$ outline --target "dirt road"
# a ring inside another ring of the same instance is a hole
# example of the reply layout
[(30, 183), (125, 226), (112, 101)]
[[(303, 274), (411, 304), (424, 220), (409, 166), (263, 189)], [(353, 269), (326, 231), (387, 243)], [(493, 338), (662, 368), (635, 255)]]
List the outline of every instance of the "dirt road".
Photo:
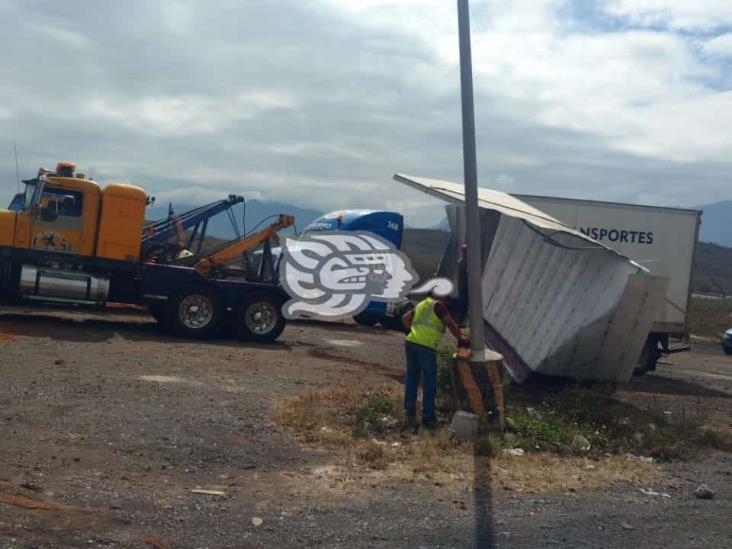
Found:
[[(382, 473), (357, 468), (334, 471), (330, 453), (304, 448), (270, 421), (276, 398), (332, 385), (368, 385), (401, 378), (402, 363), (400, 334), (348, 325), (292, 324), (274, 346), (254, 346), (223, 340), (196, 342), (163, 336), (147, 317), (124, 314), (32, 313), (15, 310), (0, 312), (0, 547), (162, 547), (179, 548), (268, 547), (472, 547), (479, 531), (485, 546), (514, 547), (720, 547), (732, 545), (732, 454), (715, 453), (698, 462), (663, 465), (662, 474), (647, 484), (616, 483), (591, 490), (526, 494), (500, 489), (476, 490), (480, 479), (461, 489), (425, 478), (384, 478)], [(711, 347), (673, 357), (672, 364), (661, 364), (657, 372), (622, 388), (620, 396), (640, 406), (660, 407), (672, 414), (701, 414), (720, 429), (729, 430), (732, 407), (732, 361)], [(698, 500), (691, 492), (703, 481), (717, 492), (713, 500)], [(487, 460), (477, 464), (477, 472), (492, 466)]]

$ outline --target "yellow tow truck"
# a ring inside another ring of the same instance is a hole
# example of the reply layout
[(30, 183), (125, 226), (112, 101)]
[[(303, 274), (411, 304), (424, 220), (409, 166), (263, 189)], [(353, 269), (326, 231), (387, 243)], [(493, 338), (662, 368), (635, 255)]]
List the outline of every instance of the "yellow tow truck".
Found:
[(284, 214), (263, 230), (234, 240), (212, 253), (198, 257), (183, 253), (171, 258), (143, 256), (141, 239), (149, 197), (141, 187), (120, 183), (109, 183), (103, 188), (96, 182), (76, 172), (74, 163), (60, 161), (54, 170), (41, 169), (36, 177), (26, 181), (25, 193), (13, 199), (12, 209), (0, 210), (0, 299), (5, 303), (40, 302), (86, 306), (102, 306), (109, 302), (145, 305), (159, 322), (174, 332), (188, 336), (205, 336), (222, 329), (242, 338), (260, 342), (271, 342), (281, 334), (285, 321), (280, 308), (287, 296), (272, 279), (265, 279), (246, 270), (230, 266), (230, 262), (270, 240), (279, 231), (294, 224), (294, 217)]

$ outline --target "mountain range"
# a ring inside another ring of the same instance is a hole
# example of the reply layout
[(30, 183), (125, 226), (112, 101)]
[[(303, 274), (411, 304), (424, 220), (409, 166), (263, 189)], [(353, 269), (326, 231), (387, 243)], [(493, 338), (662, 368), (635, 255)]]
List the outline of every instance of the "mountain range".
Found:
[(721, 246), (732, 247), (732, 199), (711, 204), (697, 207), (703, 210), (699, 241), (713, 243)]
[[(265, 227), (275, 221), (276, 216), (282, 213), (296, 216), (295, 228), (300, 231), (315, 219), (321, 216), (322, 212), (313, 209), (301, 208), (293, 205), (275, 201), (267, 202), (256, 200), (248, 200), (243, 204), (238, 204), (231, 209), (237, 224), (240, 234), (245, 234)], [(236, 233), (230, 220), (226, 213), (221, 213), (210, 218), (207, 232), (209, 236), (230, 240), (235, 237)], [(168, 214), (168, 204), (156, 204), (147, 208), (146, 217), (149, 221), (164, 219)], [(174, 212), (179, 214), (199, 206), (200, 205), (173, 204)], [(245, 222), (241, 223), (243, 216)]]
[[(694, 290), (732, 292), (732, 229), (732, 200), (697, 207), (703, 211), (694, 282)], [(232, 209), (240, 232), (250, 232), (261, 228), (274, 221), (274, 217), (281, 213), (296, 215), (296, 229), (301, 230), (324, 213), (314, 209), (303, 208), (280, 202), (265, 202), (257, 200), (247, 200), (245, 210), (240, 203)], [(423, 277), (433, 273), (446, 244), (449, 227), (444, 217), (430, 229), (417, 229), (406, 227), (404, 237), (403, 248), (410, 256), (414, 265)], [(236, 235), (227, 214), (220, 214), (209, 219), (208, 235), (228, 240)], [(157, 204), (147, 209), (147, 218), (151, 220), (165, 218), (168, 212), (168, 204)], [(175, 212), (181, 213), (195, 206), (174, 205)], [(242, 216), (246, 212), (246, 222), (242, 231)]]
[[(698, 206), (694, 209), (703, 209), (702, 222), (699, 239), (702, 242), (706, 242), (728, 247), (732, 247), (732, 199), (711, 204)], [(246, 232), (250, 231), (259, 223), (266, 218), (282, 213), (296, 215), (296, 227), (300, 230), (324, 213), (315, 209), (303, 208), (281, 202), (271, 201), (247, 200), (246, 205)], [(232, 238), (235, 233), (228, 218), (225, 214), (221, 214), (211, 219), (209, 226), (209, 235), (225, 238)], [(157, 204), (147, 209), (147, 218), (151, 220), (167, 217), (168, 208), (167, 204)], [(431, 228), (437, 230), (450, 230), (446, 219), (442, 218), (439, 222), (434, 224)], [(238, 204), (233, 210), (240, 228), (243, 208)], [(174, 205), (176, 212), (182, 212), (194, 207), (190, 205)], [(260, 226), (266, 225), (266, 220)]]

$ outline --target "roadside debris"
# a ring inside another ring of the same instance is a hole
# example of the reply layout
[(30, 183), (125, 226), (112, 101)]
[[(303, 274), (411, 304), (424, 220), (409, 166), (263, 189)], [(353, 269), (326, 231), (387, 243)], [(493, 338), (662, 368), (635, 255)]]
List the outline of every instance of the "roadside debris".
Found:
[(698, 499), (714, 499), (715, 492), (705, 484), (701, 484), (695, 489), (694, 494)]
[(525, 451), (521, 448), (506, 448), (508, 449), (504, 449), (504, 452), (511, 455), (516, 456), (521, 456), (525, 455)]
[(28, 490), (33, 491), (39, 492), (43, 490), (43, 488), (42, 487), (31, 480), (30, 480), (23, 482), (20, 486)]
[(633, 530), (636, 528), (629, 523), (624, 521), (625, 522), (621, 522), (621, 527), (626, 530)]
[(215, 490), (201, 489), (196, 488), (191, 490), (192, 493), (205, 495), (220, 496), (225, 496), (228, 495), (224, 492), (219, 490)]
[(55, 502), (15, 495), (7, 494), (0, 494), (0, 503), (1, 503), (25, 509), (49, 511), (66, 511), (71, 509), (70, 507)]
[(54, 364), (57, 365), (64, 365), (65, 363), (64, 359), (58, 358), (54, 360)]
[(626, 456), (628, 460), (635, 461), (639, 461), (647, 463), (654, 463), (655, 461), (656, 460), (652, 457), (648, 456), (639, 456), (631, 453), (627, 453)]
[(460, 440), (472, 440), (477, 437), (479, 417), (475, 414), (464, 411), (457, 411), (453, 417), (449, 430), (450, 435), (455, 439)]
[(574, 451), (583, 453), (588, 452), (591, 448), (591, 444), (589, 440), (585, 437), (581, 435), (574, 435), (571, 442), (571, 446)]
[(263, 523), (263, 519), (259, 517), (254, 517), (253, 516), (252, 521), (253, 526), (258, 527), (262, 525)]
[(672, 498), (670, 494), (658, 492), (653, 490), (649, 488), (642, 488), (641, 487), (640, 492), (646, 495), (653, 496), (668, 498)]

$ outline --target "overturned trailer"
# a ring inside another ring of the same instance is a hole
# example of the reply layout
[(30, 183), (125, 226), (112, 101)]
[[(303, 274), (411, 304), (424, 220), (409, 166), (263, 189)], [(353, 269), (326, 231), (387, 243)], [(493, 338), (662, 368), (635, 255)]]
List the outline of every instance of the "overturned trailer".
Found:
[[(646, 269), (595, 240), (511, 195), (486, 189), (479, 189), (483, 307), (487, 344), (504, 355), (508, 372), (519, 382), (526, 380), (531, 373), (587, 379), (627, 381), (638, 363), (659, 307), (663, 305), (668, 278), (654, 276)], [(456, 183), (397, 174), (395, 180), (449, 202), (447, 210), (452, 232), (451, 243), (443, 260), (443, 268), (453, 273), (464, 234), (463, 186)]]

